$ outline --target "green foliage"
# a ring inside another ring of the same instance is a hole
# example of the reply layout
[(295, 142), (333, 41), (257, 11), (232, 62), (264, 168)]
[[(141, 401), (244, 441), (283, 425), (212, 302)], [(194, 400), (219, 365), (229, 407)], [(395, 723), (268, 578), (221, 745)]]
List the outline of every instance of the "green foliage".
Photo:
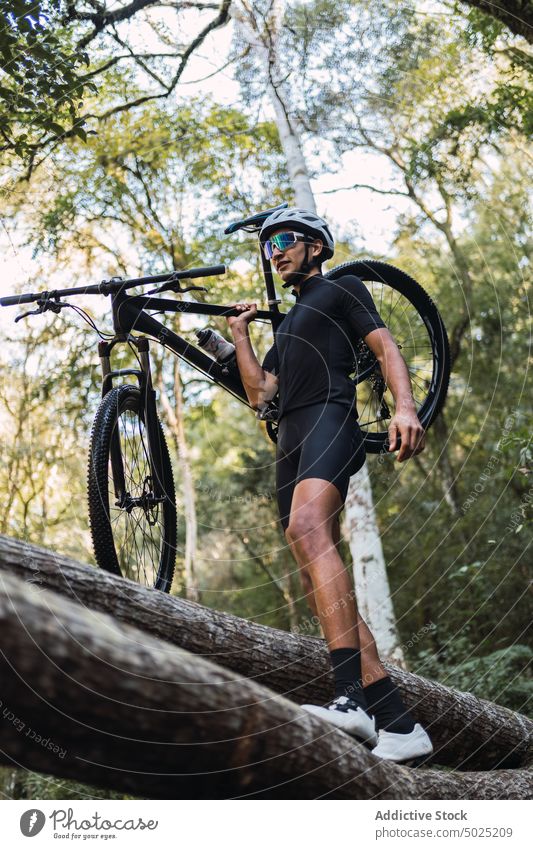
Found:
[(136, 798), (109, 790), (89, 786), (72, 780), (62, 779), (57, 779), (52, 776), (16, 769), (0, 768), (0, 794), (6, 799), (57, 800), (86, 799), (97, 800), (103, 799), (122, 800), (129, 800)]
[[(531, 134), (533, 109), (530, 80), (531, 57), (508, 32), (500, 36), (490, 50), (485, 48), (485, 40), (472, 38), (463, 14), (449, 15), (449, 4), (441, 3), (442, 14), (418, 16), (410, 6), (390, 8), (386, 3), (367, 23), (365, 3), (354, 3), (352, 13), (347, 13), (340, 33), (334, 28), (330, 34), (319, 32), (322, 41), (314, 47), (317, 60), (303, 79), (301, 114), (305, 126), (333, 142), (340, 154), (358, 147), (368, 150), (386, 150), (395, 167), (427, 192), (432, 189), (432, 182), (439, 181), (452, 198), (473, 196), (479, 175), (479, 157), (490, 155), (490, 150), (510, 132), (526, 137)], [(328, 71), (327, 83), (320, 70), (324, 68)], [(369, 44), (374, 48), (371, 57), (368, 51)], [(441, 25), (446, 14), (446, 26)]]
[(494, 652), (482, 658), (475, 658), (458, 663), (453, 672), (456, 682), (455, 686), (461, 689), (468, 690), (483, 698), (488, 699), (526, 714), (530, 714), (533, 701), (533, 681), (531, 676), (533, 656), (532, 647), (517, 644), (507, 648)]
[(80, 516), (79, 503), (84, 500), (85, 457), (80, 449), (86, 450), (92, 414), (88, 401), (95, 398), (96, 372), (89, 351), (89, 335), (82, 330), (75, 334), (57, 322), (28, 327), (25, 340), (5, 342), (1, 360), (0, 401), (2, 436), (0, 443), (0, 489), (3, 499), (0, 532), (23, 539), (30, 538), (38, 539), (43, 545), (55, 544), (65, 548), (65, 552), (91, 559), (85, 514)]
[[(469, 640), (459, 639), (454, 642), (452, 657), (439, 658), (427, 651), (420, 651), (416, 658), (417, 668), (424, 670), (423, 674), (462, 691), (471, 692), (481, 698), (491, 701), (527, 715), (531, 715), (533, 706), (533, 683), (532, 672), (533, 652), (530, 646), (518, 643), (483, 656), (475, 656), (475, 646)], [(461, 656), (467, 659), (457, 661)]]
[(508, 30), (503, 21), (492, 15), (486, 13), (477, 8), (471, 6), (467, 8), (464, 2), (460, 3), (456, 1), (453, 5), (454, 13), (464, 17), (466, 24), (464, 31), (464, 36), (468, 42), (473, 46), (480, 46), (484, 50), (488, 52), (493, 52), (497, 41), (501, 36), (507, 34)]
[(516, 131), (526, 138), (531, 136), (533, 129), (533, 94), (531, 86), (531, 70), (533, 54), (518, 41), (500, 20), (475, 8), (465, 9), (464, 4), (454, 3), (454, 13), (461, 12), (465, 17), (466, 26), (462, 28), (462, 38), (483, 65), (487, 56), (490, 60), (486, 75), (489, 82), (473, 88), (472, 93), (462, 104), (458, 104), (449, 110), (438, 127), (428, 136), (427, 143), (431, 148), (447, 137), (451, 144), (460, 145), (467, 127), (472, 127), (494, 141), (504, 132), (510, 130)]
[(138, 111), (121, 113), (108, 120), (86, 146), (72, 140), (55, 170), (52, 166), (29, 191), (35, 205), (31, 208), (27, 192), (4, 195), (13, 213), (21, 203), (35, 252), (45, 252), (64, 257), (67, 249), (80, 251), (89, 264), (106, 252), (108, 261), (128, 254), (124, 248), (134, 234), (135, 245), (130, 243), (128, 261), (133, 274), (143, 268), (156, 273), (172, 267), (219, 262), (221, 249), (227, 258), (243, 251), (238, 238), (220, 240), (226, 222), (280, 201), (287, 179), (274, 126), (269, 122), (253, 122), (235, 108), (224, 107), (204, 99), (171, 111), (164, 105), (148, 104)]
[[(444, 414), (428, 433), (427, 446), (419, 461), (398, 472), (390, 463), (370, 463), (396, 609), (403, 640), (408, 643), (412, 634), (431, 622), (438, 626), (425, 638), (439, 662), (453, 652), (455, 665), (470, 652), (483, 657), (523, 639), (530, 620), (528, 542), (530, 533), (531, 495), (529, 406), (526, 388), (529, 341), (529, 231), (522, 157), (511, 154), (469, 213), (468, 224), (457, 241), (468, 261), (473, 287), (469, 302), (472, 324), (454, 368)], [(466, 294), (458, 284), (455, 270), (442, 248), (409, 226), (397, 237), (398, 264), (409, 269), (433, 294), (449, 330), (455, 326)], [(455, 509), (449, 504), (451, 480)], [(415, 670), (427, 675), (425, 666)], [(416, 532), (412, 524), (416, 513)]]
[(88, 65), (89, 59), (85, 52), (73, 48), (66, 33), (59, 24), (63, 4), (62, 0), (0, 0), (0, 123), (2, 127), (0, 149), (14, 152), (17, 157), (30, 161), (38, 148), (50, 142), (72, 134), (86, 140), (85, 119), (81, 113), (84, 93), (97, 91), (95, 85), (82, 77), (81, 67)]
[(96, 788), (72, 780), (59, 780), (52, 777), (30, 772), (25, 775), (23, 782), (29, 799), (49, 799), (53, 800), (60, 799), (103, 799), (126, 800), (134, 798), (111, 790)]

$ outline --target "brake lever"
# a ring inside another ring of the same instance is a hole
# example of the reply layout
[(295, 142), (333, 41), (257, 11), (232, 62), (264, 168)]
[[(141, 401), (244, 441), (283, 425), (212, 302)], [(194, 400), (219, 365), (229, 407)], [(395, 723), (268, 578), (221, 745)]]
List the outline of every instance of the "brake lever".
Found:
[(15, 323), (29, 316), (43, 313), (49, 310), (57, 314), (60, 312), (63, 307), (68, 307), (72, 306), (68, 302), (55, 301), (51, 301), (48, 297), (36, 302), (40, 305), (36, 309), (17, 316), (14, 320)]
[(41, 308), (37, 308), (37, 309), (30, 311), (27, 312), (16, 317), (15, 316), (14, 322), (16, 323), (31, 315), (43, 313), (41, 312), (45, 311)]
[(170, 281), (155, 289), (148, 292), (147, 295), (150, 295), (167, 291), (173, 291), (180, 294), (183, 294), (192, 290), (208, 292), (208, 289), (205, 287), (192, 285), (184, 288), (181, 287), (179, 279), (178, 281)]

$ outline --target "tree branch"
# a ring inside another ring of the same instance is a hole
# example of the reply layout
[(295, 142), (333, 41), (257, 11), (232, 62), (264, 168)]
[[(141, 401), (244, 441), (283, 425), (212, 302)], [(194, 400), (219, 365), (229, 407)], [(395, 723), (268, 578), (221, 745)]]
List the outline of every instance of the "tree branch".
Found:
[(124, 103), (101, 114), (94, 116), (101, 120), (104, 120), (115, 114), (131, 109), (151, 101), (168, 97), (173, 91), (177, 85), (190, 57), (194, 51), (207, 37), (215, 29), (223, 27), (227, 22), (229, 18), (229, 8), (231, 4), (231, 0), (223, 0), (219, 13), (193, 40), (182, 55), (179, 66), (172, 80), (162, 93), (146, 95), (129, 102)]
[(528, 42), (533, 43), (533, 3), (529, 0), (485, 0), (462, 0), (462, 2), (481, 11), (491, 17), (495, 18), (500, 21), (512, 31), (516, 35), (524, 37)]
[(378, 194), (387, 195), (398, 195), (403, 197), (410, 198), (410, 196), (407, 192), (403, 192), (399, 190), (390, 189), (386, 190), (378, 188), (369, 184), (357, 183), (350, 186), (336, 188), (319, 192), (316, 194), (330, 194), (342, 191), (348, 191), (356, 189), (366, 189)]
[(102, 5), (97, 7), (97, 11), (93, 14), (80, 14), (72, 7), (70, 8), (67, 19), (65, 23), (75, 20), (82, 21), (90, 21), (93, 25), (92, 31), (86, 34), (77, 44), (77, 49), (82, 50), (109, 25), (122, 21), (130, 19), (138, 12), (148, 7), (159, 5), (159, 0), (134, 0), (128, 5), (111, 12), (106, 10), (105, 6)]

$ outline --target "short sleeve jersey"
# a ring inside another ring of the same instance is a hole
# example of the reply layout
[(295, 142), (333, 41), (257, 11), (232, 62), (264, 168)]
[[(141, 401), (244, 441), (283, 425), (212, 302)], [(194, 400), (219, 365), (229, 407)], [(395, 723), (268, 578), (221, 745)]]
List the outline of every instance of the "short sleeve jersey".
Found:
[(316, 274), (303, 282), (298, 295), (293, 289), (296, 301), (276, 330), (274, 344), (265, 357), (261, 367), (279, 376), (279, 417), (293, 410), (316, 403), (333, 402), (342, 404), (349, 409), (355, 408), (356, 384), (350, 377), (354, 370), (357, 342), (376, 329), (386, 327), (367, 288), (357, 276), (347, 275), (334, 280)]

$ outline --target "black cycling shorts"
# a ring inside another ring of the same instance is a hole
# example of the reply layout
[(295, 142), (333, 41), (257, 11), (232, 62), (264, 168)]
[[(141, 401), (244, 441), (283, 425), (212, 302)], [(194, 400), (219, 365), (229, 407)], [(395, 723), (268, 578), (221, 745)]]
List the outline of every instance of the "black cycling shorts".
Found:
[(293, 493), (297, 483), (306, 478), (318, 478), (335, 484), (340, 492), (343, 505), (346, 498), (350, 477), (362, 468), (366, 458), (364, 444), (355, 409), (349, 410), (344, 406), (336, 403), (319, 403), (294, 410), (285, 414), (279, 423), (276, 458), (276, 488), (279, 514), (284, 530), (288, 527)]

